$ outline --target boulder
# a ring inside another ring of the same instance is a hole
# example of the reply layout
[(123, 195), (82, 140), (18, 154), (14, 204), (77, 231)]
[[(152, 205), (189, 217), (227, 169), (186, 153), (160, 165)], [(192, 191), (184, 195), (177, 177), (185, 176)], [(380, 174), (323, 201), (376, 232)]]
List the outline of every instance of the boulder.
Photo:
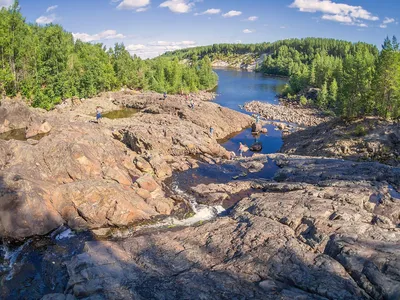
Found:
[(2, 100), (0, 107), (0, 134), (6, 132), (16, 129), (26, 128), (30, 123), (34, 122), (40, 124), (39, 115), (32, 110), (33, 109), (28, 108), (24, 102), (15, 100)]
[(26, 130), (26, 138), (28, 139), (35, 136), (42, 134), (46, 134), (50, 132), (52, 128), (50, 124), (46, 121), (41, 124), (39, 123), (33, 123), (28, 126)]
[(262, 151), (262, 144), (261, 142), (257, 142), (255, 143), (252, 145), (251, 145), (249, 149), (254, 152), (258, 152)]

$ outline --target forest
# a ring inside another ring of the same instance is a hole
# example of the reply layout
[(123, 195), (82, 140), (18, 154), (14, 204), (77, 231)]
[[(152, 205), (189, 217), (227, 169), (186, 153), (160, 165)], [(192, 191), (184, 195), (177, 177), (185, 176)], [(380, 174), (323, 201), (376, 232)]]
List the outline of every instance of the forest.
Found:
[[(367, 115), (377, 115), (387, 118), (400, 118), (400, 57), (399, 44), (396, 38), (386, 38), (380, 51), (376, 46), (360, 42), (354, 43), (339, 40), (318, 38), (290, 39), (271, 43), (249, 44), (217, 44), (168, 52), (157, 58), (149, 60), (143, 60), (129, 53), (122, 44), (117, 44), (112, 48), (108, 48), (101, 44), (87, 43), (78, 40), (74, 41), (72, 34), (65, 31), (61, 26), (52, 24), (44, 26), (27, 23), (20, 12), (18, 0), (9, 9), (0, 9), (0, 96), (22, 96), (34, 106), (49, 109), (63, 99), (73, 97), (92, 97), (103, 91), (117, 90), (123, 87), (140, 90), (148, 90), (171, 93), (184, 93), (211, 89), (216, 86), (218, 79), (212, 68), (212, 61), (229, 57), (245, 55), (248, 64), (263, 55), (264, 59), (256, 67), (257, 71), (270, 75), (289, 76), (289, 82), (284, 92), (284, 96), (303, 105), (312, 105), (340, 116), (351, 117)], [(307, 99), (307, 92), (311, 87), (319, 90), (317, 99)]]
[[(265, 54), (263, 62), (256, 66), (257, 71), (270, 75), (289, 76), (289, 83), (284, 92), (284, 96), (291, 100), (299, 101), (302, 105), (309, 104), (331, 112), (339, 116), (350, 117), (369, 115), (377, 115), (387, 118), (400, 118), (400, 57), (399, 44), (395, 36), (391, 39), (386, 38), (380, 52), (376, 46), (360, 42), (356, 43), (331, 39), (314, 38), (281, 40), (273, 43), (249, 44), (217, 44), (209, 46), (190, 48), (167, 53), (163, 56), (181, 59), (199, 59), (209, 56), (211, 61), (241, 54), (253, 53), (255, 58)], [(305, 92), (311, 88), (317, 88), (319, 91), (317, 99), (307, 99)]]
[(30, 101), (33, 106), (50, 109), (63, 99), (74, 97), (89, 97), (94, 96), (103, 91), (117, 90), (124, 86), (133, 89), (172, 93), (184, 93), (212, 89), (217, 83), (217, 75), (212, 71), (210, 59), (206, 57), (199, 60), (194, 60), (189, 64), (182, 64), (179, 60), (160, 57), (152, 60), (143, 60), (136, 56), (132, 57), (122, 44), (118, 44), (109, 49), (101, 44), (86, 43), (79, 40), (74, 41), (72, 34), (65, 31), (58, 25), (39, 26), (35, 24), (28, 24), (20, 12), (18, 1), (8, 9), (2, 8), (0, 12), (0, 97), (8, 96), (20, 96)]

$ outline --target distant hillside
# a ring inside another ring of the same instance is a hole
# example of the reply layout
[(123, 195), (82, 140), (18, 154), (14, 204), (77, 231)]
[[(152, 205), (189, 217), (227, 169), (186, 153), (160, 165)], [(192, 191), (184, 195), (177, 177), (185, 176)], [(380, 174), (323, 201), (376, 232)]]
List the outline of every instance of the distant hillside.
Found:
[(329, 56), (335, 57), (343, 59), (350, 54), (354, 54), (357, 45), (362, 44), (366, 46), (371, 53), (378, 54), (378, 49), (373, 45), (362, 43), (355, 44), (350, 42), (340, 40), (320, 38), (307, 38), (303, 39), (292, 39), (282, 40), (271, 43), (245, 44), (216, 44), (208, 46), (202, 46), (167, 52), (162, 56), (171, 57), (175, 57), (181, 60), (187, 59), (191, 60), (198, 59), (208, 56), (215, 67), (230, 67), (241, 68), (260, 71), (273, 75), (289, 76), (301, 69), (302, 65), (309, 65), (313, 61), (317, 54), (325, 53)]
[[(306, 105), (313, 105), (341, 116), (353, 117), (363, 115), (379, 115), (386, 118), (400, 118), (400, 47), (395, 36), (393, 39), (385, 38), (381, 53), (376, 46), (361, 42), (355, 43), (339, 40), (319, 38), (291, 39), (278, 41), (273, 43), (247, 44), (217, 44), (180, 50), (164, 54), (165, 57), (172, 57), (181, 60), (195, 61), (204, 57), (209, 57), (213, 66), (225, 66), (255, 70), (270, 75), (289, 76), (290, 80), (283, 96), (290, 100)], [(307, 92), (311, 87), (319, 91), (317, 98), (307, 99)]]

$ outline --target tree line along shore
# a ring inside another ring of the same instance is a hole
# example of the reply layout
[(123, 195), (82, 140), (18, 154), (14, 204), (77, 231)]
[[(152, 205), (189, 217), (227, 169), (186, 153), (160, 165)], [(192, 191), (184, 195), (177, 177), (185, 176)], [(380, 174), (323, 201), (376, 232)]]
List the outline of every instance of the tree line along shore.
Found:
[(74, 41), (72, 34), (65, 31), (61, 26), (52, 24), (44, 26), (40, 26), (36, 24), (28, 24), (20, 12), (19, 4), (16, 0), (9, 9), (4, 8), (0, 9), (0, 96), (20, 96), (26, 99), (35, 107), (50, 109), (64, 99), (74, 97), (93, 97), (101, 92), (117, 90), (123, 87), (140, 90), (150, 90), (162, 93), (186, 93), (212, 89), (217, 85), (217, 75), (212, 71), (211, 62), (206, 58), (194, 61), (189, 64), (181, 64), (178, 59), (157, 58), (150, 60), (143, 60), (136, 56), (132, 56), (122, 44), (116, 44), (113, 48), (109, 48), (99, 43), (86, 43), (79, 40)]
[[(4, 97), (21, 96), (34, 106), (49, 109), (64, 99), (74, 97), (93, 97), (101, 92), (117, 90), (124, 86), (132, 89), (174, 94), (209, 90), (216, 86), (218, 78), (212, 69), (212, 62), (234, 57), (236, 62), (240, 55), (246, 56), (246, 64), (257, 62), (256, 70), (271, 75), (288, 76), (290, 79), (282, 94), (288, 100), (328, 111), (336, 116), (353, 117), (372, 115), (387, 118), (396, 119), (400, 117), (400, 52), (396, 37), (385, 39), (381, 51), (374, 45), (361, 42), (355, 43), (339, 40), (319, 38), (291, 39), (271, 43), (249, 44), (217, 44), (174, 51), (153, 59), (144, 60), (130, 53), (122, 44), (117, 44), (111, 49), (100, 43), (86, 43), (79, 40), (74, 41), (72, 34), (65, 31), (61, 26), (52, 24), (44, 26), (27, 23), (20, 12), (18, 0), (11, 7), (0, 9), (0, 94)], [(307, 91), (311, 88), (315, 89), (319, 92), (316, 98), (308, 97)]]
[[(400, 59), (399, 44), (396, 37), (385, 39), (381, 51), (374, 45), (361, 42), (355, 43), (339, 40), (320, 38), (290, 39), (271, 43), (249, 44), (215, 44), (210, 46), (198, 47), (166, 53), (164, 57), (194, 60), (205, 57), (210, 57), (211, 61), (238, 61), (238, 55), (242, 56), (244, 65), (255, 63), (255, 70), (269, 75), (289, 77), (289, 82), (282, 94), (285, 99), (305, 105), (315, 106), (337, 116), (352, 117), (372, 115), (395, 119), (400, 117)], [(318, 92), (317, 97), (309, 97), (307, 91), (315, 88)]]

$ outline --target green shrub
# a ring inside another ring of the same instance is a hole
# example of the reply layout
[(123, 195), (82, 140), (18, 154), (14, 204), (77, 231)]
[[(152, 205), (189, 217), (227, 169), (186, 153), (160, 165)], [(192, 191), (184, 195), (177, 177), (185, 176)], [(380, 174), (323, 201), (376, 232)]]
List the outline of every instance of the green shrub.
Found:
[(363, 125), (359, 124), (360, 125), (357, 125), (354, 131), (354, 135), (357, 136), (361, 137), (366, 135), (367, 134), (367, 130)]
[(306, 97), (305, 96), (301, 96), (300, 99), (300, 104), (303, 106), (307, 105), (307, 101), (308, 102)]

